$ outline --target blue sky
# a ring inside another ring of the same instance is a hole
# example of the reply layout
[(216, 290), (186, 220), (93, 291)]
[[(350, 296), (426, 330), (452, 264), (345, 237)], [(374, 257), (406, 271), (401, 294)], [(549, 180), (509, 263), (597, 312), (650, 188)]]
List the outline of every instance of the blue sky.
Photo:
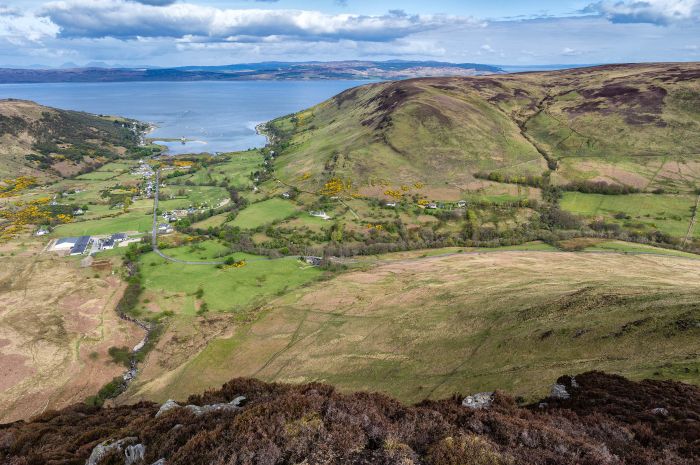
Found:
[(35, 64), (58, 66), (68, 63), (83, 65), (95, 62), (130, 66), (147, 65), (163, 66), (208, 65), (276, 60), (287, 61), (357, 59), (410, 59), (516, 65), (577, 64), (653, 61), (700, 61), (700, 0), (542, 0), (538, 1), (490, 0), (388, 0), (0, 0), (0, 65), (27, 66)]

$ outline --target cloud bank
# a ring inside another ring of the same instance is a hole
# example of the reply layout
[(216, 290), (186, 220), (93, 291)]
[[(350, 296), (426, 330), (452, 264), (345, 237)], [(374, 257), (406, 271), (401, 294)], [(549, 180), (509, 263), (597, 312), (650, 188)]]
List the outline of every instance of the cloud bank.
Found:
[(700, 0), (656, 0), (634, 1), (616, 1), (605, 0), (592, 4), (585, 8), (583, 12), (599, 14), (605, 17), (614, 23), (646, 23), (666, 26), (677, 22), (700, 21)]
[(111, 37), (120, 39), (168, 37), (178, 39), (192, 37), (205, 38), (212, 41), (234, 41), (252, 42), (272, 37), (287, 37), (299, 40), (348, 40), (378, 42), (390, 41), (419, 32), (435, 29), (449, 24), (476, 25), (476, 20), (459, 17), (410, 15), (397, 10), (378, 16), (347, 14), (332, 15), (317, 11), (272, 9), (222, 9), (186, 3), (176, 3), (165, 6), (155, 6), (160, 0), (141, 0), (137, 3), (124, 0), (74, 0), (50, 2), (40, 10), (40, 16), (45, 17), (60, 28), (60, 36), (66, 38), (98, 38)]

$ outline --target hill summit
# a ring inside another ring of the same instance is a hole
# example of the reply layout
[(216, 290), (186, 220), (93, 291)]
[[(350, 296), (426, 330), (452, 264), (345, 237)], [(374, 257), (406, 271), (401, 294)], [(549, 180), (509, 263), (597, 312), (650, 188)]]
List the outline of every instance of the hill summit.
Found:
[(560, 71), (468, 77), (429, 78), (372, 84), (351, 89), (315, 107), (268, 123), (268, 131), (281, 148), (276, 167), (279, 179), (304, 189), (317, 188), (334, 177), (352, 181), (364, 195), (373, 192), (368, 186), (422, 183), (434, 189), (471, 190), (481, 176), (506, 179), (548, 175), (556, 185), (584, 181), (600, 181), (641, 190), (668, 188), (683, 191), (693, 190), (700, 171), (697, 148), (700, 144), (700, 63), (668, 64), (613, 65)]

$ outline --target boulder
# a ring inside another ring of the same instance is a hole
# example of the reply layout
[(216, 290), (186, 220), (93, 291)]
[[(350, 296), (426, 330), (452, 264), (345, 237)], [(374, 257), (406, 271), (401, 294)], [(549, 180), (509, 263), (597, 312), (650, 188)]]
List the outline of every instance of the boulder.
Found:
[(125, 452), (125, 460), (124, 465), (133, 465), (141, 462), (144, 458), (146, 449), (143, 444), (137, 444), (135, 445), (131, 445), (126, 447)]
[(129, 444), (136, 442), (137, 438), (133, 437), (128, 437), (116, 441), (110, 440), (105, 441), (97, 445), (93, 450), (86, 462), (85, 465), (95, 465), (101, 461), (106, 455), (114, 450), (121, 451)]
[(561, 376), (557, 381), (552, 387), (550, 391), (550, 397), (554, 399), (563, 400), (570, 399), (572, 391), (580, 387), (574, 376)]
[(477, 409), (488, 408), (492, 404), (493, 400), (493, 392), (482, 392), (465, 397), (462, 403), (463, 406), (472, 409)]
[(178, 403), (173, 400), (168, 399), (164, 404), (162, 404), (155, 416), (156, 418), (165, 413), (173, 409), (181, 407)]
[(567, 390), (565, 385), (556, 383), (552, 387), (550, 393), (550, 397), (554, 399), (564, 400), (570, 398), (570, 394)]

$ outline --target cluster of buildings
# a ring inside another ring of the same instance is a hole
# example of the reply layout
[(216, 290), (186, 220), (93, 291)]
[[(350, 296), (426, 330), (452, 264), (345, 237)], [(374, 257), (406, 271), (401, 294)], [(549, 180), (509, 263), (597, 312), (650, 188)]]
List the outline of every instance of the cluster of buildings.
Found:
[(60, 254), (73, 256), (80, 255), (91, 255), (104, 250), (110, 250), (120, 246), (125, 246), (130, 243), (140, 241), (140, 237), (131, 238), (125, 233), (116, 233), (109, 236), (89, 236), (67, 237), (56, 239), (50, 247), (49, 250)]
[(143, 193), (146, 198), (151, 198), (155, 189), (154, 181), (153, 180), (155, 173), (150, 165), (143, 160), (139, 160), (139, 166), (132, 171), (132, 175), (141, 176), (145, 181), (143, 189)]
[(164, 220), (170, 223), (178, 221), (180, 219), (185, 217), (190, 214), (196, 213), (198, 210), (193, 207), (190, 207), (186, 209), (178, 209), (162, 213), (162, 216)]

